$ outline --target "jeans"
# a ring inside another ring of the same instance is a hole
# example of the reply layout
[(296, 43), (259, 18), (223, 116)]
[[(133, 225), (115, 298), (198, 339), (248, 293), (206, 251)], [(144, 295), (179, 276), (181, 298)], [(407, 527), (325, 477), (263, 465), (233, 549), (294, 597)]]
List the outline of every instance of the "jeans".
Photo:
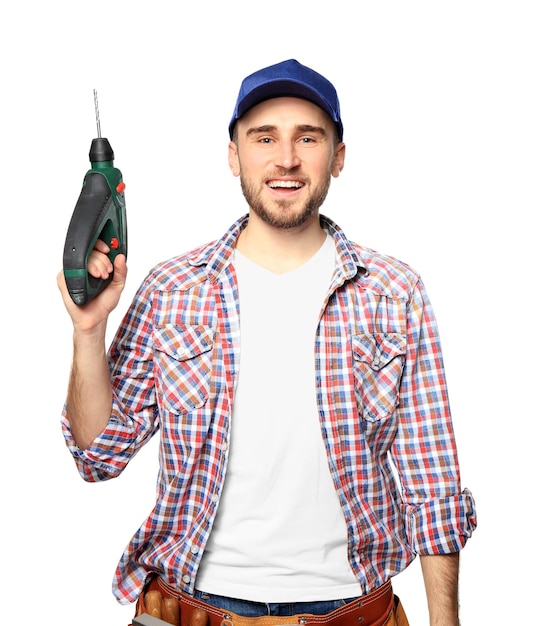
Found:
[(220, 609), (231, 612), (244, 617), (275, 616), (289, 616), (304, 613), (319, 615), (324, 615), (345, 605), (357, 598), (353, 598), (325, 601), (313, 601), (289, 603), (269, 603), (249, 601), (211, 594), (201, 591), (196, 590), (194, 594), (194, 598)]

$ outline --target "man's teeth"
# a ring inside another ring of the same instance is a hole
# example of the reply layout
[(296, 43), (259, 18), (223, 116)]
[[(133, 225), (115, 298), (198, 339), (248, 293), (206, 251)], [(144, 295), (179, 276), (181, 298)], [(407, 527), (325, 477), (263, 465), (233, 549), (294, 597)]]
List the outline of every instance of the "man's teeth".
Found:
[(301, 182), (297, 181), (270, 181), (268, 184), (270, 188), (300, 188), (304, 185)]

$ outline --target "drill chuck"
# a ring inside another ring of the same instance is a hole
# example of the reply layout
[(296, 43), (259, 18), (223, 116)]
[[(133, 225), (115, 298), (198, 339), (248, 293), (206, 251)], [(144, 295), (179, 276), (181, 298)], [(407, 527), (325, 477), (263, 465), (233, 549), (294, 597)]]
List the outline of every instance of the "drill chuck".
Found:
[(105, 138), (98, 137), (93, 139), (91, 145), (89, 153), (89, 159), (92, 164), (95, 163), (105, 162), (114, 160), (114, 153), (109, 141)]

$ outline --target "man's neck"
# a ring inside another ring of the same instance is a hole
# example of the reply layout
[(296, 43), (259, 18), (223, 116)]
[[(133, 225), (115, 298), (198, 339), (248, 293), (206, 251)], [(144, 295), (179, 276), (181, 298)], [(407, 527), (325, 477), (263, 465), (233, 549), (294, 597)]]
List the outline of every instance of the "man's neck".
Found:
[(267, 224), (251, 211), (247, 225), (238, 238), (236, 248), (252, 261), (274, 273), (283, 273), (294, 270), (309, 260), (322, 246), (326, 238), (326, 234), (321, 227), (318, 215), (312, 217), (312, 219), (302, 226), (290, 229), (284, 229), (276, 228)]

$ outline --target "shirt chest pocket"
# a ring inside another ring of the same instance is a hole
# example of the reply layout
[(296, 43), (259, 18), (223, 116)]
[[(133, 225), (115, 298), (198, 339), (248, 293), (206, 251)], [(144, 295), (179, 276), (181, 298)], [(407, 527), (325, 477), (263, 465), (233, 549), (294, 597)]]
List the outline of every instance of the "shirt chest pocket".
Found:
[(160, 400), (166, 409), (174, 413), (185, 413), (201, 407), (206, 401), (209, 394), (212, 365), (212, 358), (214, 338), (214, 331), (211, 327), (201, 326), (166, 325), (154, 329), (153, 334), (154, 347), (155, 383)]
[(356, 399), (361, 415), (370, 422), (385, 418), (392, 414), (398, 404), (399, 394), (399, 386), (405, 362), (406, 344), (406, 336), (398, 333), (355, 334), (352, 339)]

